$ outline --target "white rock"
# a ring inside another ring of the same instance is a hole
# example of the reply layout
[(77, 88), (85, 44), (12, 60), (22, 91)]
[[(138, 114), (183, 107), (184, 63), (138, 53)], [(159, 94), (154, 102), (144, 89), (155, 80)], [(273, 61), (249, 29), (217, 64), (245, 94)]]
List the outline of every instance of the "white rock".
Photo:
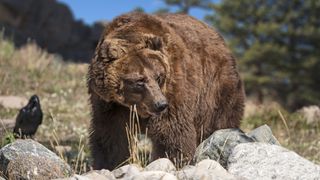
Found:
[(198, 169), (188, 169), (190, 170), (185, 170), (177, 171), (176, 173), (176, 177), (179, 179), (197, 180), (234, 180), (237, 179), (233, 176), (227, 173), (218, 173), (214, 171), (210, 170)]
[(53, 179), (56, 180), (117, 180), (109, 170), (102, 169), (104, 170), (94, 170), (81, 175), (75, 174), (71, 177), (67, 178)]
[(267, 144), (263, 143), (244, 143), (236, 146), (233, 151), (228, 160), (228, 172), (237, 176), (240, 176), (249, 180), (252, 179), (293, 179), (297, 180), (312, 179), (316, 179), (320, 180), (320, 166), (316, 165), (309, 161), (301, 157), (294, 152), (288, 150), (280, 146)]
[(219, 163), (213, 160), (207, 159), (200, 162), (194, 167), (183, 168), (182, 170), (176, 172), (176, 176), (180, 179), (200, 180), (226, 180), (231, 180), (236, 179), (233, 175), (229, 174)]
[(165, 158), (162, 158), (158, 159), (152, 162), (146, 167), (145, 168), (144, 170), (147, 171), (158, 171), (171, 172), (176, 171), (176, 167), (174, 165), (169, 159)]
[(135, 164), (128, 164), (130, 165), (126, 165), (112, 171), (112, 173), (114, 176), (114, 177), (118, 179), (119, 178), (125, 178), (133, 176), (140, 173), (141, 169), (142, 168)]
[(83, 176), (92, 180), (115, 180), (115, 178), (113, 174), (108, 170), (102, 169), (104, 170), (94, 170), (89, 172), (82, 175)]
[(196, 168), (199, 169), (203, 169), (214, 170), (218, 172), (225, 172), (227, 173), (226, 169), (225, 169), (216, 161), (210, 159), (207, 159), (203, 160), (196, 164)]
[(16, 96), (0, 96), (0, 105), (1, 105), (6, 108), (20, 109), (21, 108), (27, 104), (28, 100), (25, 98), (20, 97)]
[(92, 180), (88, 177), (87, 177), (80, 175), (73, 175), (75, 176), (71, 177), (72, 178), (67, 180)]
[(145, 171), (143, 172), (142, 172), (136, 175), (131, 177), (132, 178), (128, 178), (128, 179), (133, 180), (177, 180), (177, 178), (172, 174), (166, 172), (160, 171)]

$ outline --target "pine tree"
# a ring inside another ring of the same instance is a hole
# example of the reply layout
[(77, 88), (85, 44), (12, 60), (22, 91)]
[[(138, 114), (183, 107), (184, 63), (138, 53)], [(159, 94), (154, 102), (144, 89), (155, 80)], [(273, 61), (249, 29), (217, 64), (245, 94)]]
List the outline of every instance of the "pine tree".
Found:
[(320, 53), (319, 49), (320, 43), (320, 1), (314, 0), (258, 0), (254, 1), (244, 0), (222, 0), (221, 2), (212, 6), (214, 13), (206, 17), (207, 21), (215, 26), (225, 37), (233, 48), (234, 52), (239, 59), (240, 69), (244, 76), (247, 93), (255, 95), (260, 103), (267, 97), (273, 97), (289, 107), (294, 109), (307, 104), (320, 104)]
[(163, 0), (167, 5), (172, 6), (176, 6), (180, 9), (177, 11), (183, 13), (188, 14), (190, 10), (190, 9), (195, 7), (197, 8), (208, 9), (211, 3), (211, 0)]

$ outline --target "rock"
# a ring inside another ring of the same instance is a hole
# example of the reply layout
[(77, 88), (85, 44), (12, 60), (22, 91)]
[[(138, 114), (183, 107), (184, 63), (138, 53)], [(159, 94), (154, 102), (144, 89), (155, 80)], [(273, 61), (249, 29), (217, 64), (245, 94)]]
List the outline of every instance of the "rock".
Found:
[(208, 160), (203, 160), (200, 162), (194, 167), (188, 167), (176, 172), (176, 175), (178, 179), (182, 179), (199, 180), (205, 179), (212, 180), (224, 179), (229, 180), (233, 180), (237, 178), (230, 174), (217, 162), (216, 161), (207, 159)]
[(126, 165), (112, 171), (113, 174), (115, 178), (125, 178), (133, 176), (139, 174), (141, 170), (141, 167), (137, 166), (139, 165), (133, 164), (128, 164), (130, 165)]
[(102, 169), (104, 170), (94, 170), (87, 173), (80, 175), (91, 180), (115, 180), (115, 178), (113, 174), (108, 170)]
[(298, 113), (302, 115), (306, 120), (306, 123), (309, 125), (313, 125), (315, 127), (320, 126), (320, 108), (318, 106), (312, 105), (314, 106), (303, 107), (302, 109), (298, 110)]
[(276, 138), (274, 137), (270, 128), (268, 125), (264, 125), (255, 129), (248, 133), (247, 132), (247, 136), (251, 137), (252, 138), (257, 142), (262, 142), (271, 144), (280, 145), (280, 144)]
[(216, 161), (208, 159), (204, 159), (206, 160), (203, 160), (196, 164), (196, 168), (198, 169), (202, 169), (215, 170), (218, 172), (223, 172), (227, 173), (226, 169), (225, 169)]
[(28, 101), (26, 98), (15, 96), (0, 96), (0, 107), (3, 106), (5, 108), (15, 109), (19, 109), (23, 107)]
[(197, 147), (194, 159), (195, 162), (199, 162), (204, 159), (212, 159), (217, 161), (224, 167), (226, 167), (228, 158), (232, 151), (235, 146), (241, 143), (256, 142), (262, 142), (279, 145), (279, 143), (276, 138), (272, 135), (272, 131), (267, 125), (263, 125), (246, 134), (239, 129), (224, 129), (215, 131), (210, 137), (205, 140)]
[(239, 129), (221, 129), (223, 130), (218, 130), (214, 132), (211, 136), (202, 142), (197, 148), (195, 153), (194, 160), (195, 162), (199, 162), (204, 159), (210, 159), (218, 161), (223, 167), (226, 167), (228, 158), (231, 153), (232, 149), (237, 145), (241, 143), (250, 142), (254, 142), (254, 139), (249, 137)]
[(58, 53), (64, 57), (64, 59), (72, 59), (78, 61), (85, 61), (89, 62), (94, 51), (95, 47), (104, 28), (105, 24), (98, 22), (91, 26), (86, 25), (81, 21), (75, 20), (70, 9), (66, 5), (55, 0), (24, 0), (22, 4), (20, 0), (0, 0), (0, 29), (5, 29), (5, 36), (11, 39), (13, 38), (14, 43), (19, 47), (27, 43), (30, 39), (35, 41), (36, 44), (52, 53)]
[(152, 162), (146, 167), (145, 168), (144, 170), (147, 171), (159, 171), (170, 172), (168, 173), (175, 171), (176, 171), (176, 167), (174, 165), (169, 159), (165, 158), (162, 158), (158, 159)]
[(142, 172), (129, 178), (131, 180), (177, 180), (177, 178), (173, 175), (169, 173), (161, 171), (145, 171), (143, 172)]
[(320, 179), (320, 166), (316, 165), (309, 161), (301, 157), (294, 152), (288, 150), (280, 146), (263, 143), (244, 143), (236, 146), (232, 152), (228, 160), (228, 169), (229, 173), (239, 176), (243, 177), (249, 180), (252, 179), (316, 179)]
[(55, 180), (92, 180), (87, 177), (76, 174), (75, 173), (72, 177), (66, 178), (62, 178), (52, 179)]
[(65, 177), (70, 176), (72, 173), (70, 166), (67, 164), (55, 154), (37, 142), (30, 139), (25, 140), (17, 140), (12, 143), (7, 145), (0, 150), (0, 171), (5, 172), (5, 176), (11, 179), (35, 179), (33, 180), (42, 179), (49, 179)]

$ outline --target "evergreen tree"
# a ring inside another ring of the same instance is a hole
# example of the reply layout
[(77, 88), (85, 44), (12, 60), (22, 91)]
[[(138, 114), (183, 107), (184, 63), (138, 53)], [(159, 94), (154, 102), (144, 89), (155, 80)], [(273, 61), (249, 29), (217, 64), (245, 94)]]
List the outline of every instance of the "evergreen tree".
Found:
[(195, 7), (204, 9), (208, 9), (211, 3), (211, 0), (163, 0), (167, 5), (172, 6), (177, 6), (179, 9), (178, 13), (179, 12), (187, 14), (189, 13), (190, 9)]
[(145, 10), (141, 7), (139, 6), (135, 8), (131, 11), (135, 12), (138, 12), (145, 13)]
[(225, 37), (233, 48), (236, 55), (239, 59), (240, 69), (244, 76), (247, 93), (256, 95), (259, 102), (262, 102), (266, 96), (275, 98), (279, 100), (290, 108), (294, 109), (307, 104), (320, 104), (320, 17), (320, 1), (316, 0), (258, 0), (254, 1), (246, 0), (221, 0), (221, 2), (212, 6), (214, 13), (206, 17), (207, 21), (215, 26)]

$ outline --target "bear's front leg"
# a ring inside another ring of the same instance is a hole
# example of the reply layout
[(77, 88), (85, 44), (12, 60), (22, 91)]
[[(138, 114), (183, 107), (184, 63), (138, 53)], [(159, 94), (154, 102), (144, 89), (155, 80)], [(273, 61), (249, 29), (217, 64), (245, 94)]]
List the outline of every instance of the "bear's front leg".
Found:
[(93, 168), (96, 169), (107, 169), (112, 170), (124, 163), (128, 160), (129, 156), (128, 144), (125, 132), (121, 131), (117, 132), (113, 131), (114, 134), (113, 134), (108, 137), (108, 133), (104, 133), (104, 136), (95, 135), (97, 136), (91, 138), (91, 149), (94, 161), (93, 164)]
[(174, 123), (170, 125), (164, 119), (155, 123), (150, 123), (148, 128), (150, 129), (148, 135), (152, 141), (153, 145), (152, 160), (165, 157), (169, 159), (178, 165), (184, 165), (190, 162), (192, 159), (196, 149), (196, 130), (192, 124), (187, 124), (185, 125), (177, 123)]
[(91, 153), (93, 157), (93, 168), (98, 170), (101, 169), (107, 169), (112, 170), (118, 166), (126, 161), (129, 157), (128, 142), (125, 127), (128, 121), (129, 117), (129, 111), (125, 108), (121, 106), (105, 102), (93, 94), (91, 98), (93, 99), (93, 118), (91, 122), (91, 132), (90, 137)]

